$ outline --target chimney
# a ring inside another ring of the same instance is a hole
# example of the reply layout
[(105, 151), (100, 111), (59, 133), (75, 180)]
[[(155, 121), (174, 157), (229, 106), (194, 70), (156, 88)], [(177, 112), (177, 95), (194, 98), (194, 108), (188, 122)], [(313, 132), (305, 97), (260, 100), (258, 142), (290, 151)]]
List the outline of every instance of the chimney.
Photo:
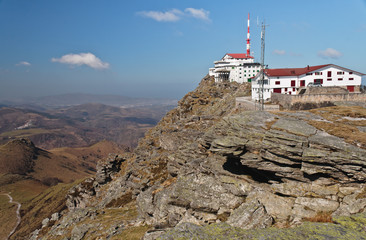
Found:
[(307, 69), (309, 70), (309, 65), (307, 65)]

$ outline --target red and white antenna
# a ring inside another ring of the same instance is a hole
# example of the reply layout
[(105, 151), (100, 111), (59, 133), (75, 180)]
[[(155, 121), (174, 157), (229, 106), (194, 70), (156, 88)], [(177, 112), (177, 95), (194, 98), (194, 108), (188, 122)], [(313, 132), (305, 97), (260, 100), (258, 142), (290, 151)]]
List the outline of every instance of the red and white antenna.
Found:
[(250, 55), (250, 16), (248, 12), (248, 25), (247, 40), (247, 47), (246, 45), (247, 51), (247, 57), (251, 56)]

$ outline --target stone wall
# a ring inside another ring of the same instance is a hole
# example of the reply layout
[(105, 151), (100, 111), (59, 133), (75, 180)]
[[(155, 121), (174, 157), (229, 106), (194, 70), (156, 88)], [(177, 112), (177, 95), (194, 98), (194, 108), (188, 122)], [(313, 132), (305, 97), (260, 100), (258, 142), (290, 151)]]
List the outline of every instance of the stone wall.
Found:
[(307, 87), (305, 88), (306, 90), (304, 94), (308, 95), (319, 94), (348, 94), (349, 92), (346, 88), (338, 86), (332, 86), (330, 87)]
[(272, 93), (271, 97), (271, 101), (274, 103), (278, 104), (287, 109), (290, 109), (292, 105), (301, 103), (317, 103), (317, 104), (325, 102), (340, 102), (338, 101), (345, 102), (349, 101), (360, 102), (366, 102), (366, 94), (362, 93), (335, 94), (312, 94), (306, 95), (308, 94), (300, 95), (289, 95), (276, 93)]

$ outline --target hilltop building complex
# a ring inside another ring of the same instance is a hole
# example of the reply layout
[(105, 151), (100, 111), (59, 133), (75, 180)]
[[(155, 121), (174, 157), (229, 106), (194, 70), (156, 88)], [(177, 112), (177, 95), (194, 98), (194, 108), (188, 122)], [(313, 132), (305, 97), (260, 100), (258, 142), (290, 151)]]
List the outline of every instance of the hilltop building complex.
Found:
[(228, 53), (220, 60), (214, 62), (215, 66), (209, 69), (209, 75), (215, 77), (215, 81), (218, 82), (226, 81), (243, 83), (244, 82), (251, 82), (252, 78), (260, 71), (260, 63), (255, 63), (253, 57), (250, 52), (250, 17), (248, 13), (248, 28), (246, 44), (246, 53)]
[(246, 54), (241, 53), (237, 54), (228, 53), (220, 60), (215, 62), (215, 68), (210, 68), (209, 73), (210, 76), (214, 76), (216, 82), (228, 81), (241, 83), (246, 82), (250, 82), (256, 75), (260, 70), (260, 63), (255, 63), (253, 57)]
[[(263, 100), (267, 100), (271, 98), (272, 93), (276, 93), (292, 95), (296, 95), (305, 93), (303, 89), (309, 86), (336, 87), (341, 87), (340, 90), (346, 89), (350, 92), (360, 92), (360, 88), (363, 74), (359, 72), (332, 64), (309, 66), (302, 68), (290, 68), (270, 69), (263, 67), (263, 74), (261, 73), (262, 65), (254, 60), (250, 50), (250, 17), (248, 13), (248, 28), (246, 44), (246, 53), (227, 53), (218, 61), (214, 62), (214, 67), (209, 69), (209, 75), (214, 77), (216, 82), (225, 82), (225, 81), (242, 83), (251, 82), (252, 88), (252, 100), (261, 100), (263, 95)], [(264, 56), (264, 38), (262, 38), (262, 59)], [(262, 37), (265, 34), (262, 28)], [(324, 87), (323, 92), (327, 92)], [(262, 64), (264, 65), (264, 59)]]
[[(299, 94), (300, 90), (310, 85), (327, 87), (328, 86), (337, 86), (345, 88), (350, 92), (359, 92), (360, 90), (361, 82), (363, 74), (359, 72), (332, 64), (326, 64), (328, 65), (309, 66), (302, 68), (292, 68), (270, 69), (264, 69), (263, 86), (263, 99), (265, 100), (271, 98), (271, 93), (277, 93), (293, 95)], [(257, 74), (253, 79), (252, 84), (252, 100), (260, 100), (260, 94), (262, 86), (261, 74)]]

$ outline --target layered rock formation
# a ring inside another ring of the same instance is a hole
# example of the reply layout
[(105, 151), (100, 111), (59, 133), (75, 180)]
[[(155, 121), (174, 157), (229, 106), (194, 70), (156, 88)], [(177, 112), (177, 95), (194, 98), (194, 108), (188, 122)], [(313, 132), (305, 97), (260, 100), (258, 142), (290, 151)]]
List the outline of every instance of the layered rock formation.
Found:
[[(330, 222), (337, 216), (347, 216), (366, 211), (366, 168), (365, 133), (353, 126), (365, 127), (366, 110), (361, 107), (346, 108), (338, 107), (337, 114), (324, 114), (333, 112), (332, 107), (318, 112), (241, 112), (235, 108), (235, 97), (250, 93), (250, 85), (240, 85), (236, 83), (216, 84), (207, 76), (202, 81), (196, 90), (186, 95), (179, 103), (178, 107), (167, 114), (158, 125), (147, 133), (131, 156), (123, 155), (112, 158), (98, 168), (97, 178), (86, 181), (70, 192), (69, 210), (62, 213), (63, 217), (46, 230), (35, 232), (33, 239), (83, 239), (105, 237), (121, 237), (125, 232), (141, 230), (147, 231), (144, 239), (174, 239), (174, 234), (188, 231), (191, 235), (178, 235), (185, 239), (191, 239), (193, 233), (206, 233), (205, 238), (217, 239), (214, 234), (231, 231), (232, 235), (239, 234), (246, 236), (243, 229), (258, 229), (272, 227), (286, 227), (299, 225), (306, 221), (322, 221)], [(127, 207), (136, 210), (136, 214), (131, 218), (112, 221), (103, 220), (110, 211), (119, 211)], [(344, 129), (352, 128), (347, 138), (341, 138), (338, 133), (333, 136), (326, 126), (333, 122)], [(351, 111), (358, 113), (357, 118), (350, 120), (343, 117), (352, 117)], [(214, 226), (225, 230), (213, 231)], [(357, 227), (356, 232), (366, 230)], [(203, 228), (196, 225), (209, 226)]]

